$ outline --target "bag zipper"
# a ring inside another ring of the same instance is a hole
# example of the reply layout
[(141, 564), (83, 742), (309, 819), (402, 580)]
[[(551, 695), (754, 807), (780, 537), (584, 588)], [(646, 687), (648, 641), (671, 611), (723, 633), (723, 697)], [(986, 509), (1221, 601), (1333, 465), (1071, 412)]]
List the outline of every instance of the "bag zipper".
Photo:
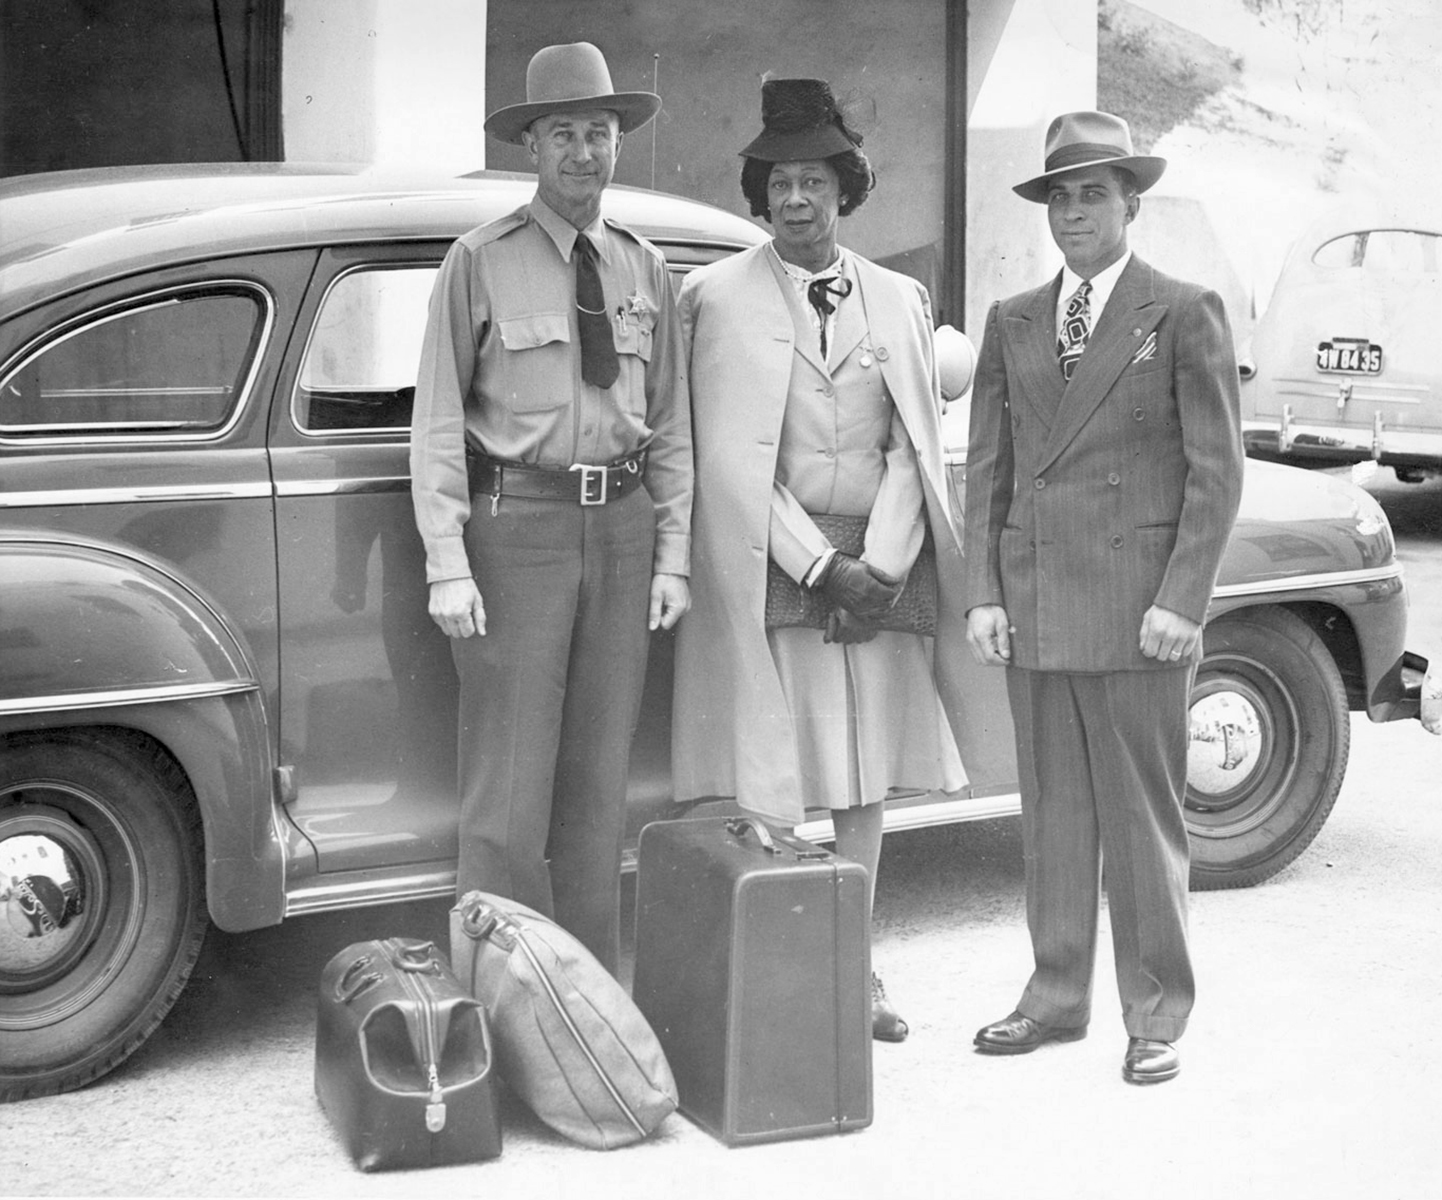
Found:
[(575, 1043), (591, 1065), (597, 1076), (611, 1096), (615, 1104), (633, 1127), (639, 1137), (646, 1138), (647, 1131), (624, 1099), (571, 1018), (538, 958), (526, 940), (526, 931), (511, 921), (516, 944), (524, 954), (543, 986), (554, 1009), (563, 1022)]
[(398, 968), (396, 972), (404, 990), (413, 995), (421, 1009), (423, 1050), (427, 1061), (427, 1082), (429, 1097), (425, 1112), (425, 1122), (428, 1132), (434, 1134), (443, 1131), (446, 1121), (446, 1107), (439, 1079), (437, 1062), (438, 1056), (435, 1037), (436, 1007), (427, 990), (405, 970)]

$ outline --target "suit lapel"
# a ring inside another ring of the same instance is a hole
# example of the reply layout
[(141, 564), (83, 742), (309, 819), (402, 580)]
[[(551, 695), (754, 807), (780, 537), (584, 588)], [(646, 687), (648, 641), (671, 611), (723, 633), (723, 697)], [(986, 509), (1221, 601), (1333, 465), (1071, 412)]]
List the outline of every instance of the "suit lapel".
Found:
[[(1067, 384), (1038, 469), (1043, 469), (1057, 458), (1090, 418), (1166, 312), (1166, 305), (1156, 302), (1152, 268), (1134, 256), (1122, 273), (1078, 361), (1071, 381)], [(1053, 357), (1053, 372), (1059, 380), (1061, 375)]]
[(1044, 427), (1050, 430), (1065, 387), (1055, 352), (1056, 330), (1055, 310), (1060, 283), (1060, 274), (1054, 281), (1037, 289), (1028, 296), (1017, 313), (1004, 318), (1007, 345), (1012, 347), (1020, 394), (1026, 397)]
[(810, 315), (805, 303), (800, 297), (773, 250), (767, 248), (765, 256), (793, 322), (795, 352), (823, 375), (829, 376), (829, 372), (820, 352), (819, 335), (811, 324)]
[(846, 357), (861, 343), (868, 333), (869, 323), (862, 290), (859, 279), (853, 278), (853, 293), (838, 303), (835, 326), (828, 352), (828, 365), (833, 369), (845, 361)]

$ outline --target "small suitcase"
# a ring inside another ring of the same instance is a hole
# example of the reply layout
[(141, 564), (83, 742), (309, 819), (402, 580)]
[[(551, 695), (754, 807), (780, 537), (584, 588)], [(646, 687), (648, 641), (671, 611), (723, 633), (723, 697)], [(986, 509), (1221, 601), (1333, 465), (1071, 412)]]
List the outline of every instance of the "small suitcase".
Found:
[(472, 1162), (501, 1154), (501, 1132), (495, 1092), (490, 1035), (485, 1007), (465, 991), (431, 942), (400, 938), (355, 943), (334, 956), (323, 971), (318, 997), (315, 1084), (318, 1101), (342, 1136), (357, 1166), (366, 1171)]
[(636, 895), (636, 951), (633, 997), (660, 1040), (677, 1081), (680, 1111), (720, 1140), (735, 1145), (846, 1131), (868, 1126), (872, 1118), (870, 967), (866, 869), (797, 838), (775, 835), (751, 818), (653, 822), (641, 831)]

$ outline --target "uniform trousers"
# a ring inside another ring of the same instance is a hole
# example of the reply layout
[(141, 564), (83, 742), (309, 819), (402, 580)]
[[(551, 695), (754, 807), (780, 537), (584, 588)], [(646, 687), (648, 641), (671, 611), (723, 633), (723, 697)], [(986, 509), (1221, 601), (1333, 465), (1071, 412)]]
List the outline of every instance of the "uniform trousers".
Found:
[(457, 894), (476, 888), (512, 898), (551, 917), (581, 940), (613, 975), (619, 963), (620, 862), (625, 828), (629, 753), (644, 684), (649, 637), (647, 625), (655, 527), (654, 506), (643, 486), (600, 507), (559, 500), (502, 496), (493, 516), (489, 495), (477, 495), (464, 539), (486, 612), (486, 635), (451, 640), (459, 679), (460, 842)]
[(1072, 1028), (1087, 1024), (1090, 1014), (1101, 880), (1104, 876), (1124, 1023), (1129, 1036), (1174, 1041), (1184, 1032), (1195, 994), (1186, 925), (1189, 855), (1183, 808), (1188, 742), (1188, 707), (1194, 669), (1180, 668), (1092, 674), (1006, 670), (1016, 733), (1022, 809), (1028, 922), (1036, 965), (1017, 1009), (1043, 1024)]

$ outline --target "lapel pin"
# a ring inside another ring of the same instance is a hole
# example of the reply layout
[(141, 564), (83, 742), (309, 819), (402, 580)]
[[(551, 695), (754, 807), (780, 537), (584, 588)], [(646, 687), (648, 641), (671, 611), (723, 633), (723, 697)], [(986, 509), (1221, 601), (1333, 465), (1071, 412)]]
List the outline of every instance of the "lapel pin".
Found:
[(859, 365), (864, 368), (869, 368), (872, 364), (873, 360), (870, 353), (864, 351), (859, 360)]

